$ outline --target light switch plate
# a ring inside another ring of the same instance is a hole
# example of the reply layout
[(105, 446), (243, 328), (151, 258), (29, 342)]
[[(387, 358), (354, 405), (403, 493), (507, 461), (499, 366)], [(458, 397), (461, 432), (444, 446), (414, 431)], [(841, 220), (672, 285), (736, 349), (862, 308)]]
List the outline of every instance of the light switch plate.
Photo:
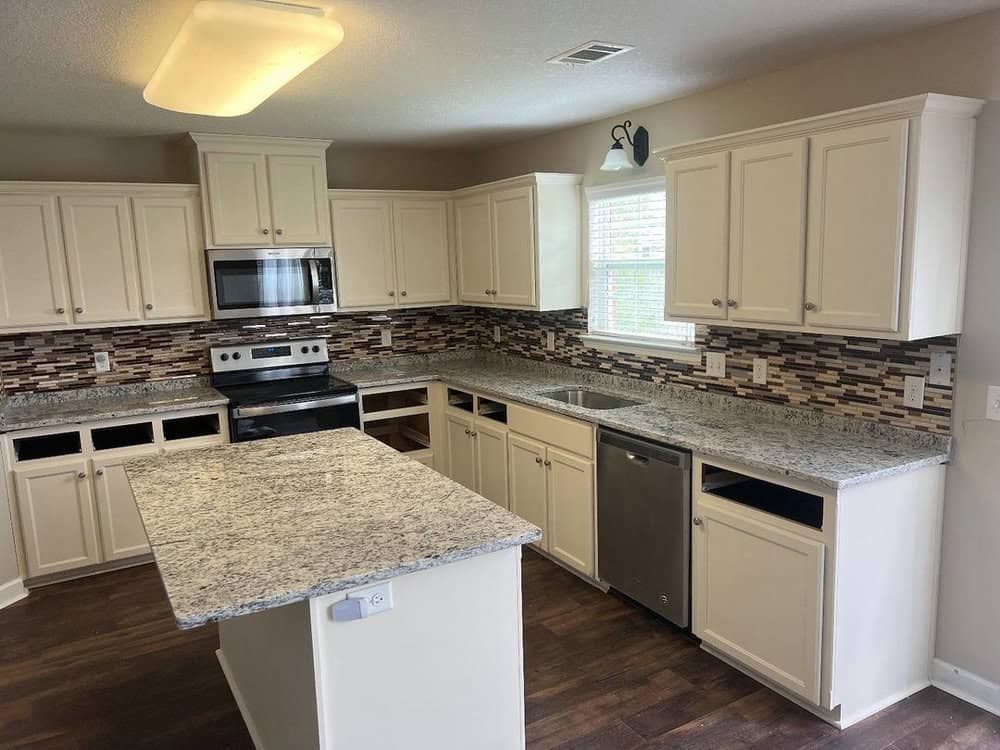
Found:
[(987, 386), (987, 393), (986, 419), (1000, 421), (1000, 386)]
[(709, 352), (705, 354), (706, 375), (722, 378), (726, 376), (725, 353)]
[(111, 369), (110, 357), (108, 352), (95, 352), (94, 355), (95, 368), (98, 373), (109, 372)]
[(493, 338), (494, 342), (500, 342), (501, 338), (501, 329), (499, 325), (495, 325), (493, 328)]
[(380, 332), (381, 336), (381, 346), (386, 347), (391, 347), (392, 343), (392, 333), (390, 327), (386, 326), (381, 328)]
[(763, 385), (767, 383), (768, 367), (768, 360), (765, 358), (753, 358), (753, 383), (756, 384)]
[(930, 359), (930, 371), (928, 382), (932, 385), (948, 386), (952, 384), (952, 377), (951, 373), (952, 365), (952, 354), (945, 352), (932, 352)]
[(906, 376), (904, 380), (904, 406), (915, 409), (922, 409), (924, 402), (925, 378), (916, 376)]

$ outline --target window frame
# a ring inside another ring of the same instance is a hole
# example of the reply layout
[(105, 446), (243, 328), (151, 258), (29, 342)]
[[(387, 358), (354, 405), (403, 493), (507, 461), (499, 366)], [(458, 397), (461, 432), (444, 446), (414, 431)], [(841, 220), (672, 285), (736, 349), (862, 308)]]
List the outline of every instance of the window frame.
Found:
[(586, 346), (603, 351), (626, 353), (662, 357), (688, 362), (701, 362), (701, 352), (696, 342), (688, 345), (679, 341), (654, 337), (622, 335), (609, 335), (605, 333), (592, 333), (590, 329), (590, 286), (591, 278), (590, 245), (591, 240), (590, 225), (591, 203), (595, 200), (622, 197), (656, 191), (666, 191), (666, 177), (652, 177), (621, 182), (590, 186), (584, 189), (585, 199), (584, 203), (586, 236), (583, 261), (585, 281), (583, 295), (588, 310), (587, 333), (580, 338)]

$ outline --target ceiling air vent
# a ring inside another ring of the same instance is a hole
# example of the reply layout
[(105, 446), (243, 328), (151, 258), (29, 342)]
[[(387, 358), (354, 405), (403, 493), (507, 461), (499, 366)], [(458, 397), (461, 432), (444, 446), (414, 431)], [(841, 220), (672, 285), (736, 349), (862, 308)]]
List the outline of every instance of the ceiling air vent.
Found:
[(634, 46), (595, 41), (591, 41), (553, 57), (546, 62), (558, 64), (583, 65), (595, 63), (634, 49)]

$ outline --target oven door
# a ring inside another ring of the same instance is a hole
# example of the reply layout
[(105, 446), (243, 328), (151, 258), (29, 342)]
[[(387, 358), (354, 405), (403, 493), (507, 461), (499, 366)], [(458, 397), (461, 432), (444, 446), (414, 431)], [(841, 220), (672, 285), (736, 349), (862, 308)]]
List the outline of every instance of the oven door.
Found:
[(334, 292), (332, 251), (328, 248), (249, 248), (230, 250), (208, 250), (207, 254), (214, 319), (322, 313), (337, 311)]
[(332, 397), (300, 402), (294, 402), (234, 408), (231, 412), (231, 442), (240, 442), (347, 427), (360, 427), (358, 399), (356, 392)]

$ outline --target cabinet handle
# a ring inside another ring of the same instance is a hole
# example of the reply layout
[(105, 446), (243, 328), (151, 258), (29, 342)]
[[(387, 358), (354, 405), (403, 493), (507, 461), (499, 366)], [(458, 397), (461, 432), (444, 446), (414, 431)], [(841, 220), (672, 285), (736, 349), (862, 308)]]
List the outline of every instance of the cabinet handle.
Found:
[(550, 467), (551, 466), (551, 462), (550, 460), (546, 460), (545, 459), (544, 464), (546, 467)]
[(75, 310), (75, 312), (79, 314), (84, 312), (83, 308), (81, 307), (76, 307)]
[(721, 306), (721, 299), (719, 298), (713, 298), (712, 301), (712, 305), (717, 307)]
[(283, 229), (279, 228), (275, 230), (276, 235), (283, 235)]
[(61, 315), (65, 313), (66, 311), (64, 307), (60, 307), (56, 309), (56, 313)]
[(732, 308), (736, 308), (738, 305), (737, 301), (733, 299), (727, 299), (727, 306)]
[(79, 472), (78, 474), (78, 478), (82, 480), (83, 479), (85, 479), (87, 475), (86, 474), (85, 472)]
[(145, 306), (146, 309), (149, 310), (153, 310), (153, 304), (149, 303), (148, 302)]
[(538, 457), (535, 457), (535, 460), (537, 464), (541, 465), (543, 462), (542, 458)]
[(816, 306), (814, 303), (810, 302), (806, 302), (804, 305), (804, 309), (808, 311), (812, 311), (816, 310)]
[(395, 295), (395, 291), (390, 290), (389, 292), (388, 290), (388, 296), (390, 297), (394, 297)]
[(269, 229), (265, 228), (261, 230), (263, 235), (269, 235), (270, 231)]
[(692, 523), (696, 526), (701, 526), (703, 525), (703, 521), (700, 517), (697, 517), (693, 518)]
[(400, 295), (403, 297), (407, 296), (407, 292), (405, 290), (400, 292)]
[(97, 469), (95, 472), (96, 476), (103, 476), (104, 474), (104, 470), (102, 469)]

